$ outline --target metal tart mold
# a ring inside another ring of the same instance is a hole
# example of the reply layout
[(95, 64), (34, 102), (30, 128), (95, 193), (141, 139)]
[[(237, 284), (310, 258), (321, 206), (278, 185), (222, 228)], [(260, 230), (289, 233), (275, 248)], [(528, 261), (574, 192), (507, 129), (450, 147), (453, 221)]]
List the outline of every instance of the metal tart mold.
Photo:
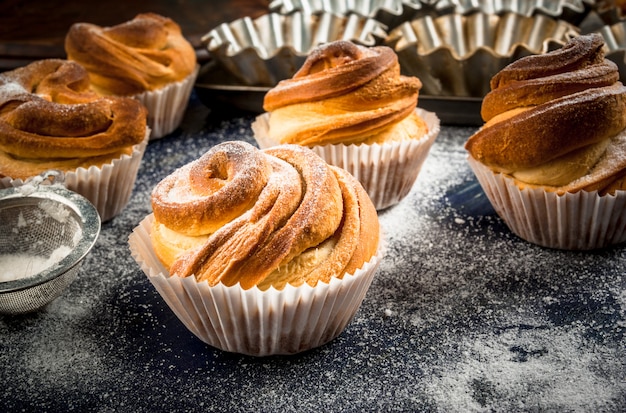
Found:
[(291, 77), (304, 62), (308, 53), (318, 45), (336, 40), (348, 40), (367, 46), (374, 46), (382, 43), (387, 34), (386, 28), (381, 22), (354, 14), (342, 16), (331, 13), (310, 14), (298, 12), (287, 15), (269, 13), (254, 19), (246, 17), (220, 25), (203, 36), (201, 41), (216, 62), (240, 81), (243, 85), (254, 86), (273, 86), (281, 80)]
[(420, 94), (437, 96), (482, 97), (489, 91), (489, 80), (500, 70), (508, 64), (522, 57), (533, 54), (541, 54), (561, 47), (571, 38), (579, 35), (579, 28), (567, 22), (543, 15), (536, 15), (531, 17), (509, 12), (499, 15), (481, 12), (477, 12), (467, 15), (452, 13), (436, 17), (427, 16), (404, 23), (390, 32), (384, 43), (396, 51), (404, 75), (418, 76), (424, 84)]

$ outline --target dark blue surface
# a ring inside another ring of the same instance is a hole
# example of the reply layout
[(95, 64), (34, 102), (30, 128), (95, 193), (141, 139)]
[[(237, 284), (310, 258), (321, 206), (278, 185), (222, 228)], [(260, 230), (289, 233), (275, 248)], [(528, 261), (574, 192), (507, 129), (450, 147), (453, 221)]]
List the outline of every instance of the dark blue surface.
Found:
[(586, 253), (550, 250), (527, 243), (511, 233), (493, 211), (469, 169), (462, 144), (475, 128), (444, 126), (411, 193), (401, 203), (379, 214), (388, 244), (388, 251), (355, 319), (337, 339), (318, 349), (290, 357), (252, 358), (218, 351), (199, 341), (176, 319), (129, 254), (127, 239), (131, 231), (150, 210), (149, 198), (152, 187), (176, 168), (196, 158), (220, 141), (238, 139), (254, 142), (249, 128), (254, 115), (216, 113), (192, 98), (183, 126), (169, 137), (149, 143), (131, 201), (121, 215), (103, 225), (100, 238), (68, 291), (40, 312), (23, 316), (0, 316), (0, 411), (158, 412), (163, 411), (353, 412), (370, 411), (626, 411), (626, 249), (622, 246)]

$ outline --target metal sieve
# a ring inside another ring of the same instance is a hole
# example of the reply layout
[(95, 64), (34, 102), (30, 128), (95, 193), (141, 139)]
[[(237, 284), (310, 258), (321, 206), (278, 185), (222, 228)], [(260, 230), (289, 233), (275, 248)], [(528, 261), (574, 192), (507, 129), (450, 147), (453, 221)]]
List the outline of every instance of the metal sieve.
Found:
[[(74, 280), (80, 268), (83, 259), (93, 246), (100, 232), (101, 221), (96, 209), (86, 198), (57, 184), (47, 185), (33, 185), (28, 183), (20, 187), (0, 189), (0, 262), (6, 268), (0, 268), (0, 274), (5, 276), (0, 282), (0, 313), (11, 314), (28, 313), (39, 309), (57, 298)], [(21, 268), (30, 266), (30, 272), (25, 272), (16, 277), (10, 267)], [(34, 262), (38, 262), (39, 270), (35, 268)]]

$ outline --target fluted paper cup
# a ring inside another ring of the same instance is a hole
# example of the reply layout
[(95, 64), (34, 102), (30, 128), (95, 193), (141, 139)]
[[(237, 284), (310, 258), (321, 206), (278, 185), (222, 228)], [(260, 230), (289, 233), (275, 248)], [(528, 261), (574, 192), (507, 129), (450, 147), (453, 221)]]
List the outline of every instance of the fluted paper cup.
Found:
[[(440, 121), (435, 113), (416, 108), (416, 113), (428, 124), (428, 133), (420, 138), (370, 145), (345, 145), (341, 144), (317, 146), (310, 147), (315, 152), (329, 164), (345, 169), (358, 179), (368, 194), (377, 210), (381, 210), (396, 204), (408, 195), (414, 184), (434, 142), (440, 131)], [(281, 144), (270, 139), (267, 134), (269, 118), (269, 113), (264, 113), (256, 118), (252, 125), (253, 134), (259, 146), (264, 148)]]
[(162, 88), (156, 90), (148, 91), (132, 96), (140, 101), (148, 109), (147, 123), (151, 130), (151, 134), (150, 139), (156, 139), (161, 138), (172, 132), (181, 124), (200, 67), (198, 64), (193, 72), (184, 79), (178, 82), (172, 83)]
[(198, 282), (193, 276), (183, 278), (169, 275), (154, 253), (150, 239), (151, 227), (154, 217), (150, 214), (135, 228), (129, 238), (131, 254), (163, 299), (179, 319), (194, 335), (207, 344), (225, 351), (255, 356), (280, 355), (294, 354), (318, 347), (331, 341), (341, 333), (353, 318), (366, 294), (382, 256), (382, 241), (377, 255), (373, 257), (352, 275), (346, 273), (341, 279), (333, 277), (329, 283), (319, 282), (314, 288), (307, 284), (296, 287), (289, 285), (279, 291), (272, 287), (263, 291), (255, 287), (245, 290), (238, 284), (230, 287), (220, 284), (209, 286), (208, 282)]
[[(151, 133), (148, 127), (144, 140), (134, 146), (131, 154), (122, 156), (100, 166), (91, 166), (87, 168), (80, 167), (73, 171), (64, 172), (63, 185), (72, 191), (80, 194), (86, 198), (96, 207), (102, 222), (106, 222), (119, 214), (129, 202), (143, 156)], [(0, 188), (16, 187), (23, 185), (27, 181), (5, 177), (0, 180)]]
[(520, 189), (515, 183), (514, 179), (504, 174), (496, 173), (470, 156), (468, 161), (487, 197), (496, 211), (512, 232), (527, 241), (545, 247), (568, 250), (587, 250), (598, 249), (626, 241), (626, 191), (616, 191), (615, 195), (599, 195), (597, 191), (559, 194), (539, 188), (528, 188)]

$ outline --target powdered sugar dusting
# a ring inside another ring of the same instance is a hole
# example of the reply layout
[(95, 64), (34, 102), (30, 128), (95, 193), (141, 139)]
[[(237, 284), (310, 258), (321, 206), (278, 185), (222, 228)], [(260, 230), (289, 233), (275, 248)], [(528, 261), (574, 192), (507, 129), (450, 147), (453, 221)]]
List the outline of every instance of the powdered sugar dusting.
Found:
[(70, 211), (63, 205), (57, 202), (49, 200), (42, 200), (37, 206), (44, 211), (46, 215), (54, 219), (60, 223), (65, 223), (70, 215)]
[(61, 246), (55, 249), (49, 257), (45, 257), (27, 253), (13, 254), (0, 254), (0, 282), (10, 281), (30, 277), (50, 268), (59, 262), (71, 252), (71, 248), (67, 246)]
[[(622, 395), (612, 384), (619, 379), (614, 372), (608, 377), (600, 371), (595, 371), (602, 355), (580, 338), (582, 331), (575, 327), (571, 329), (557, 329), (548, 336), (540, 328), (527, 330), (513, 329), (499, 333), (463, 339), (458, 350), (460, 357), (443, 370), (433, 372), (434, 379), (426, 388), (442, 409), (449, 410), (480, 411), (506, 393), (507, 401), (498, 405), (505, 411), (535, 410), (559, 410), (559, 406), (567, 405), (574, 406), (580, 411), (594, 411), (608, 407), (605, 401), (618, 400)], [(570, 358), (571, 353), (579, 353), (582, 349), (586, 350), (580, 357)], [(536, 395), (529, 399), (528, 391)]]
[(25, 95), (29, 93), (20, 83), (13, 81), (7, 81), (4, 76), (0, 76), (0, 105), (1, 105), (18, 97)]
[(444, 126), (409, 195), (397, 205), (379, 214), (388, 251), (356, 316), (341, 335), (326, 346), (291, 357), (250, 358), (224, 353), (202, 343), (177, 319), (130, 256), (127, 243), (128, 234), (150, 211), (150, 190), (165, 176), (219, 142), (238, 138), (253, 142), (249, 129), (252, 116), (205, 126), (207, 113), (192, 105), (197, 122), (186, 126), (181, 133), (149, 144), (131, 201), (121, 214), (104, 225), (96, 247), (86, 258), (82, 270), (66, 294), (35, 315), (18, 318), (0, 316), (0, 335), (5, 345), (0, 352), (0, 377), (5, 387), (0, 403), (10, 411), (150, 411), (161, 405), (187, 411), (329, 411), (478, 412), (523, 411), (610, 412), (625, 411), (626, 251), (623, 246), (588, 253), (550, 250), (526, 243), (510, 233), (486, 201), (465, 159), (462, 143), (475, 129)]

